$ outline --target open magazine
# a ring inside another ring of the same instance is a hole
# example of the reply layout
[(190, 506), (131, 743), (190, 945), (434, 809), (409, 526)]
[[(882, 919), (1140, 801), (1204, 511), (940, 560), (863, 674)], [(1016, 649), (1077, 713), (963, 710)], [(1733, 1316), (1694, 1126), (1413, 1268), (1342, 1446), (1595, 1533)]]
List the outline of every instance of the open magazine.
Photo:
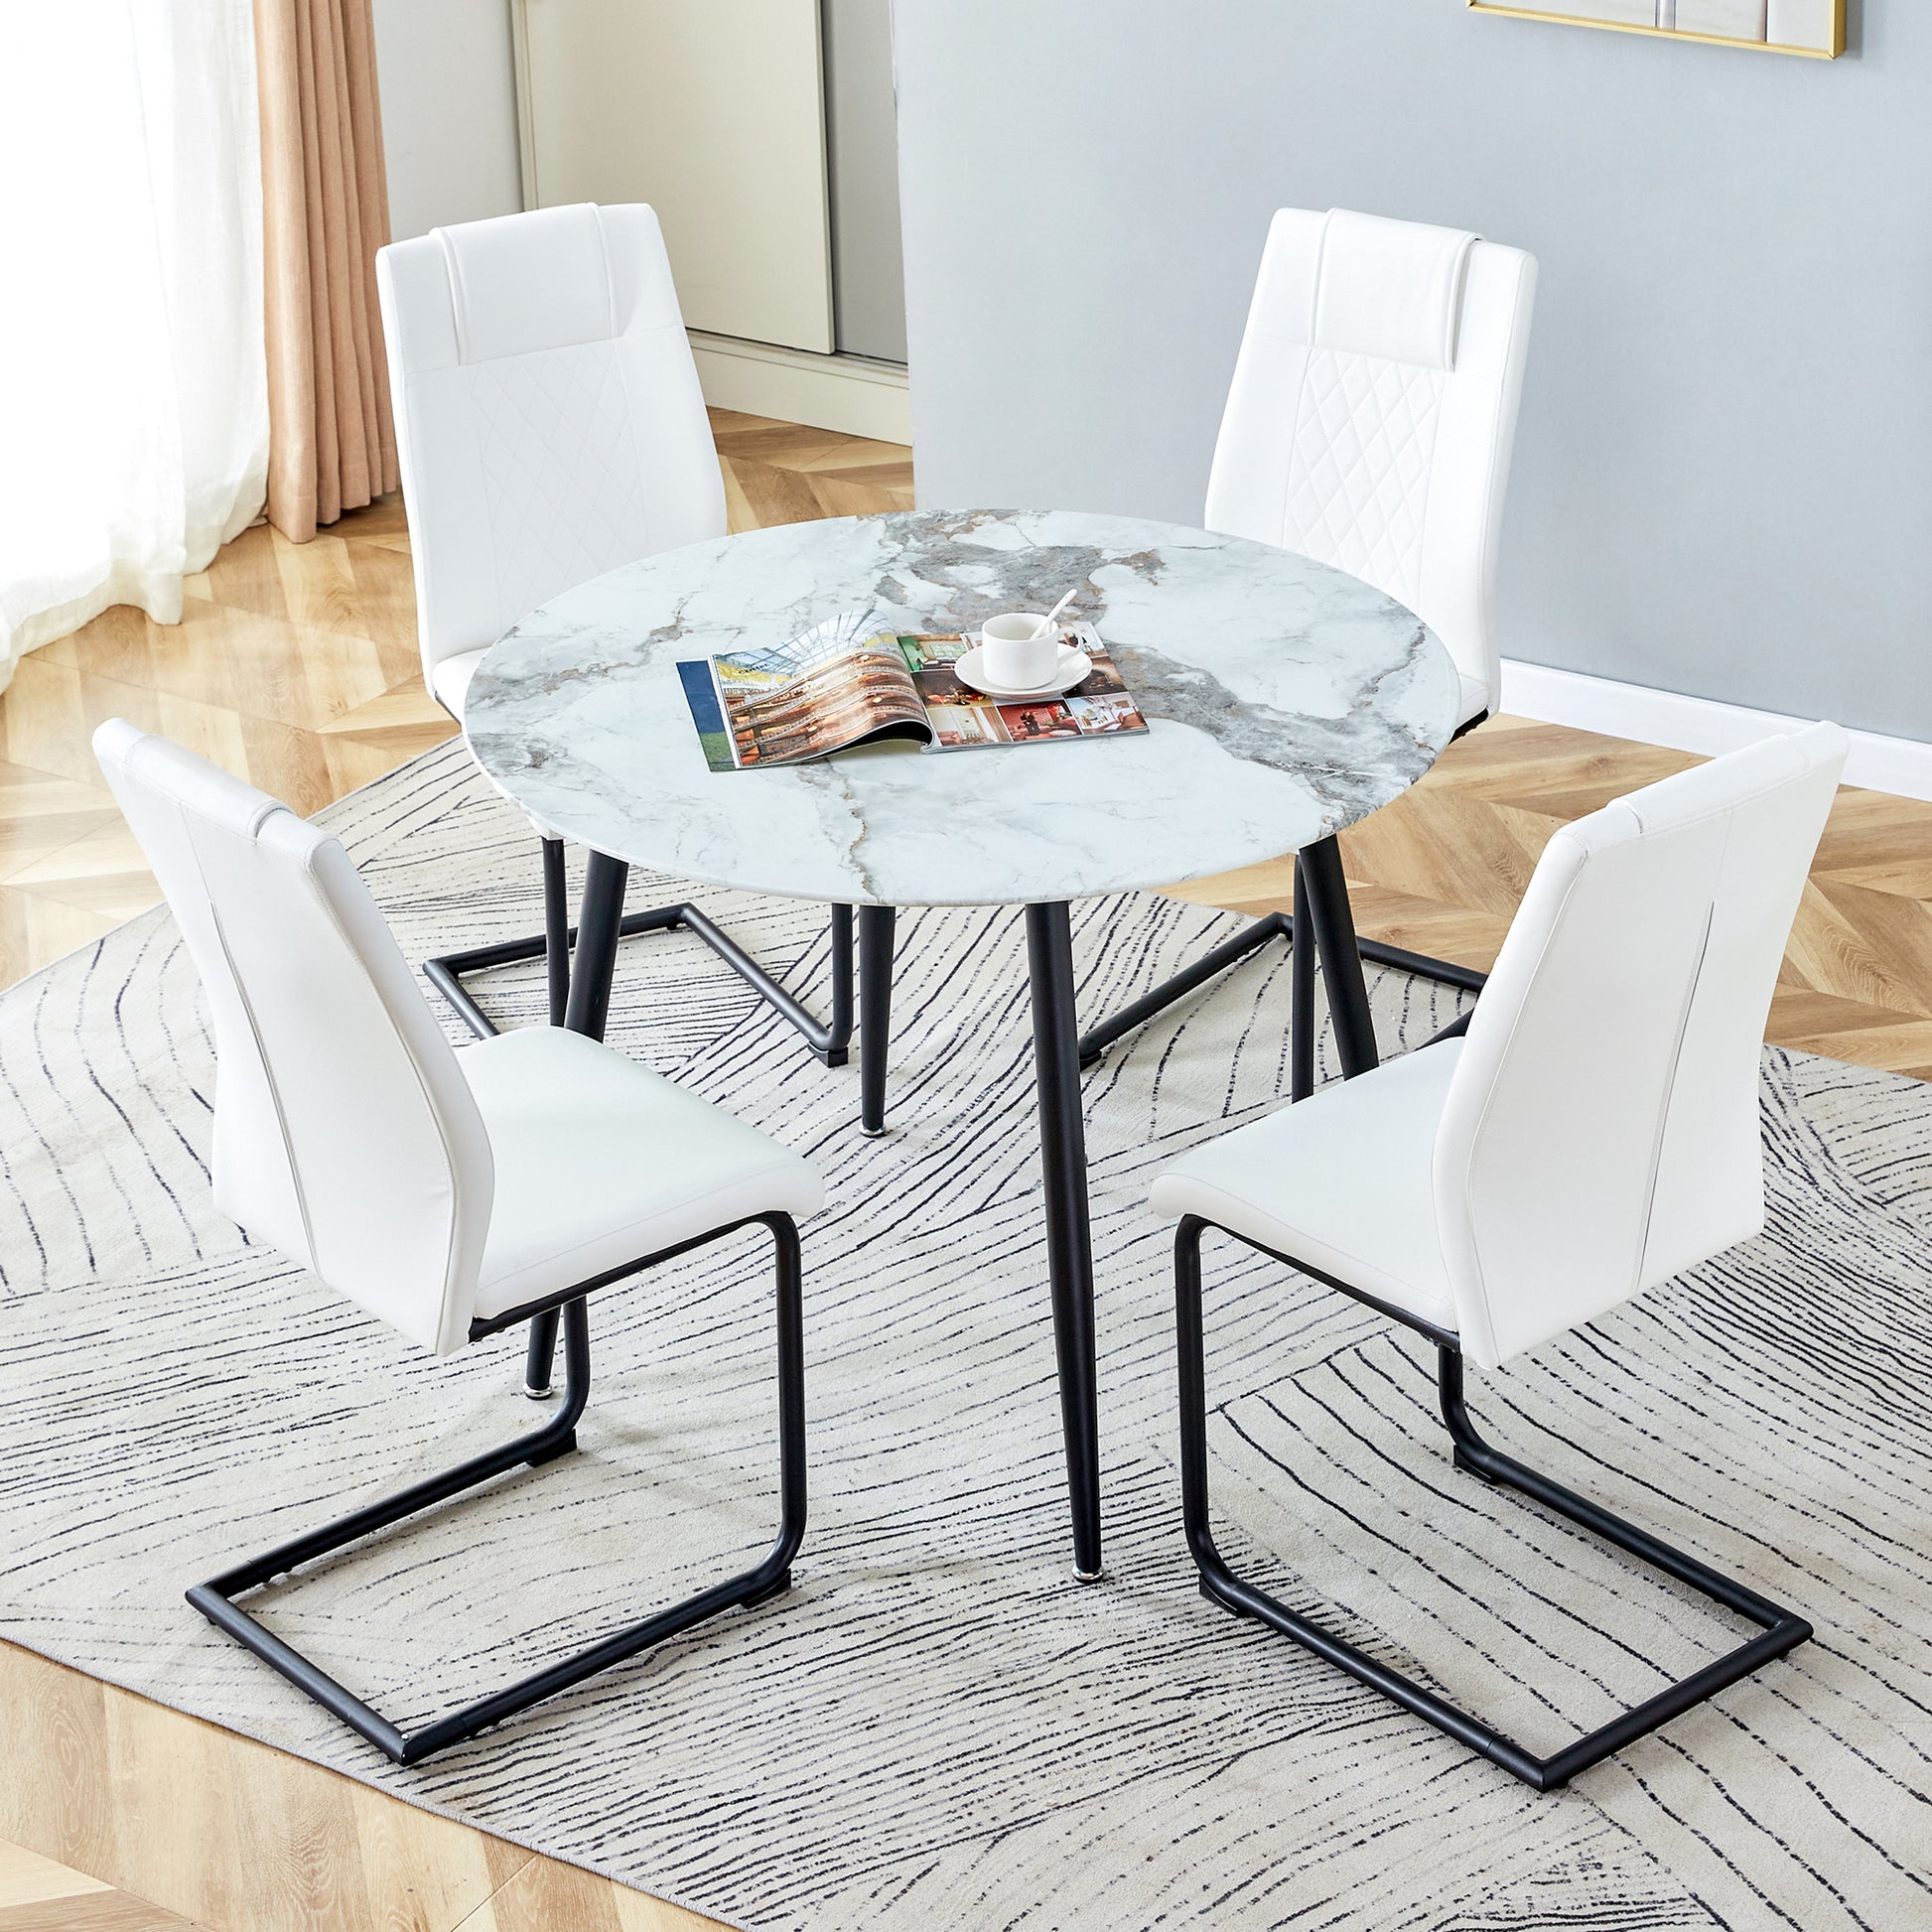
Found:
[(961, 683), (952, 667), (974, 642), (970, 636), (914, 634), (876, 630), (877, 615), (869, 611), (836, 618), (779, 646), (727, 653), (677, 666), (707, 760), (714, 771), (796, 763), (872, 742), (905, 738), (929, 752), (1052, 742), (1147, 731), (1146, 721), (1095, 631), (1085, 623), (1066, 624), (1060, 638), (1089, 656), (1093, 668), (1080, 684), (1060, 697), (1018, 700), (990, 698)]

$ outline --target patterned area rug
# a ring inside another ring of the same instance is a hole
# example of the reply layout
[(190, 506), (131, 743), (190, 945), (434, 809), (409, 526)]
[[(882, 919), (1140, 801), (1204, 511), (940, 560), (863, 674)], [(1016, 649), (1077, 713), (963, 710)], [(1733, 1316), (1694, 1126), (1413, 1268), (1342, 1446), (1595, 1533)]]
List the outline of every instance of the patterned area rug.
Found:
[[(1495, 1441), (1807, 1613), (1819, 1640), (1552, 1797), (1539, 1797), (1283, 1641), (1203, 1603), (1179, 1539), (1168, 1231), (1142, 1204), (1165, 1157), (1274, 1106), (1287, 1088), (1286, 956), (1251, 964), (1112, 1054), (1088, 1078), (1110, 1583), (1071, 1582), (1039, 1213), (1023, 940), (1017, 911), (934, 911), (901, 921), (890, 1139), (855, 1133), (857, 1068), (828, 1072), (693, 939), (669, 934), (624, 943), (613, 1039), (819, 1163), (831, 1205), (805, 1227), (813, 1520), (788, 1597), (721, 1620), (421, 1770), (394, 1770), (189, 1610), (181, 1589), (236, 1558), (530, 1425), (514, 1335), (433, 1364), (214, 1215), (206, 1188), (212, 1065), (193, 975), (165, 912), (141, 917), (0, 999), (0, 1397), (8, 1417), (0, 1635), (538, 1849), (747, 1927), (1146, 1928), (1869, 1927), (1932, 1925), (1932, 1091), (1911, 1081), (1772, 1050), (1764, 1062), (1772, 1220), (1764, 1237), (1471, 1389), (1477, 1422)], [(1344, 1300), (1222, 1243), (1208, 1257), (1216, 1486), (1228, 1553), (1275, 1589), (1543, 1748), (1736, 1638), (1725, 1617), (1451, 1470), (1420, 1346)], [(261, 1612), (390, 1714), (412, 1724), (740, 1564), (768, 1538), (774, 1493), (766, 1261), (751, 1236), (596, 1298), (596, 1387), (577, 1457), (515, 1478), (274, 1592)], [(414, 956), (536, 926), (536, 859), (526, 828), (449, 745), (330, 814)], [(1083, 1012), (1109, 1011), (1233, 924), (1200, 908), (1140, 897), (1075, 908)], [(820, 908), (706, 893), (700, 898), (759, 954), (822, 997), (827, 937)], [(1453, 1014), (1450, 995), (1386, 973), (1372, 987), (1384, 1050), (1425, 1039)], [(536, 1017), (529, 973), (490, 994), (507, 1023)], [(635, 880), (631, 904), (685, 896)]]

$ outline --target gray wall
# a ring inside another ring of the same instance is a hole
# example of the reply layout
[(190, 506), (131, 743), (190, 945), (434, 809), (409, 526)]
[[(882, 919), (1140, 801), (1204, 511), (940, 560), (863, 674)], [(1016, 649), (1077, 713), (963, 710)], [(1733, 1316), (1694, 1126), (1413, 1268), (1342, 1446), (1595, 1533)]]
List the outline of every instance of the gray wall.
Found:
[(1455, 0), (898, 0), (897, 24), (902, 193), (919, 495), (924, 503), (1051, 503), (1197, 521), (1214, 433), (1270, 212), (1279, 205), (1339, 206), (1469, 228), (1535, 251), (1543, 272), (1501, 563), (1505, 654), (1643, 684), (1932, 741), (1932, 3), (1852, 0), (1853, 53), (1830, 64), (1470, 14)]
[(373, 0), (374, 30), (392, 233), (395, 239), (411, 238), (437, 226), (518, 210), (522, 207), (508, 0)]

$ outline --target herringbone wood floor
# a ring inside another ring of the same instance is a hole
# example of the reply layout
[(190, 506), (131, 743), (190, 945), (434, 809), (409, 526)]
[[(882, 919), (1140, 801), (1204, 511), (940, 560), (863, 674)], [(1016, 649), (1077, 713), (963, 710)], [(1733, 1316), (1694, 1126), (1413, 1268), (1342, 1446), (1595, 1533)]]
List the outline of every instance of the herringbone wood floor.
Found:
[[(184, 624), (162, 628), (125, 607), (25, 659), (0, 703), (0, 985), (17, 978), (154, 901), (156, 890), (93, 767), (86, 736), (115, 712), (175, 737), (308, 811), (382, 773), (454, 729), (422, 688), (416, 653), (406, 529), (396, 498), (349, 516), (308, 546), (292, 546), (267, 528), (247, 532), (190, 585)], [(1488, 965), (1541, 847), (1556, 825), (1694, 759), (1687, 756), (1503, 717), (1456, 745), (1412, 795), (1344, 837), (1346, 865), (1363, 930), (1469, 964)], [(1821, 849), (1771, 1019), (1771, 1038), (1846, 1059), (1932, 1077), (1932, 805), (1847, 790)], [(903, 448), (726, 412), (713, 412), (734, 529), (910, 505), (911, 466)], [(1292, 870), (1285, 861), (1183, 889), (1185, 897), (1244, 909), (1286, 903)]]
[[(23, 659), (0, 703), (0, 985), (10, 983), (156, 901), (157, 891), (90, 758), (89, 733), (115, 714), (176, 739), (309, 813), (452, 734), (454, 727), (421, 684), (406, 525), (399, 496), (349, 515), (308, 545), (294, 546), (266, 526), (246, 532), (188, 585), (183, 624), (161, 627), (126, 606)], [(715, 411), (733, 529), (912, 505), (909, 453), (901, 447)]]
[[(345, 1779), (0, 1644), (0, 1701), (10, 1747), (0, 1757), (0, 1835), (31, 1854), (0, 1845), (0, 1932), (70, 1928), (147, 1932), (194, 1923), (221, 1932), (406, 1927), (411, 1932), (695, 1932), (709, 1921), (407, 1806)], [(117, 713), (177, 738), (309, 812), (451, 734), (418, 676), (406, 530), (399, 502), (389, 498), (298, 548), (265, 528), (246, 533), (191, 584), (185, 623), (168, 629), (121, 609), (24, 660), (0, 707), (0, 985), (20, 976), (152, 903), (158, 895), (93, 766), (86, 739), (99, 720)], [(1694, 759), (1682, 755), (1503, 717), (1460, 742), (1411, 795), (1344, 837), (1346, 867), (1361, 928), (1419, 950), (1487, 966), (1543, 844), (1557, 825)], [(1773, 1039), (1932, 1079), (1932, 807), (1868, 792), (1845, 791), (1820, 852), (1771, 1019)], [(909, 452), (811, 429), (714, 411), (734, 529), (911, 505)], [(1288, 904), (1293, 871), (1286, 860), (1182, 889), (1186, 897), (1255, 912)]]
[[(1429, 955), (1487, 969), (1544, 845), (1557, 827), (1631, 789), (1700, 761), (1694, 757), (1503, 715), (1456, 743), (1409, 795), (1341, 836), (1344, 866), (1360, 930)], [(1932, 804), (1844, 787), (1817, 853), (1766, 1027), (1772, 1042), (1932, 1080)], [(1233, 909), (1263, 911), (1292, 903), (1292, 862), (1277, 862), (1176, 889), (1177, 896)]]

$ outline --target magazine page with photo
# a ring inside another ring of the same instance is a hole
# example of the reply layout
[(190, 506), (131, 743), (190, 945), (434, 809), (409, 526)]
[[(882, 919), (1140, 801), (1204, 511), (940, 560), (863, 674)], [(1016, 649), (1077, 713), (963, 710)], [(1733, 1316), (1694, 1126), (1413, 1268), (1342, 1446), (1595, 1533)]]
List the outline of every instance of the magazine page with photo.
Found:
[(799, 763), (868, 743), (899, 739), (932, 753), (1073, 740), (1147, 731), (1147, 723), (1097, 633), (1085, 622), (1064, 625), (1061, 644), (1085, 653), (1091, 666), (1077, 685), (1059, 695), (1019, 699), (991, 697), (962, 680), (956, 667), (975, 641), (971, 636), (903, 633), (877, 629), (878, 612), (847, 613), (779, 645), (679, 663), (677, 668), (707, 761), (714, 771)]
[(800, 762), (879, 739), (906, 738), (924, 747), (932, 732), (896, 637), (876, 630), (876, 613), (847, 613), (779, 645), (728, 653), (677, 666), (708, 760), (715, 771)]
[(899, 635), (897, 641), (914, 681), (933, 732), (933, 750), (946, 751), (1146, 731), (1147, 725), (1109, 653), (1090, 624), (1070, 623), (1061, 628), (1061, 644), (1086, 653), (1091, 667), (1082, 681), (1058, 697), (1018, 700), (993, 698), (964, 683), (955, 672), (958, 661), (974, 645), (972, 636)]

